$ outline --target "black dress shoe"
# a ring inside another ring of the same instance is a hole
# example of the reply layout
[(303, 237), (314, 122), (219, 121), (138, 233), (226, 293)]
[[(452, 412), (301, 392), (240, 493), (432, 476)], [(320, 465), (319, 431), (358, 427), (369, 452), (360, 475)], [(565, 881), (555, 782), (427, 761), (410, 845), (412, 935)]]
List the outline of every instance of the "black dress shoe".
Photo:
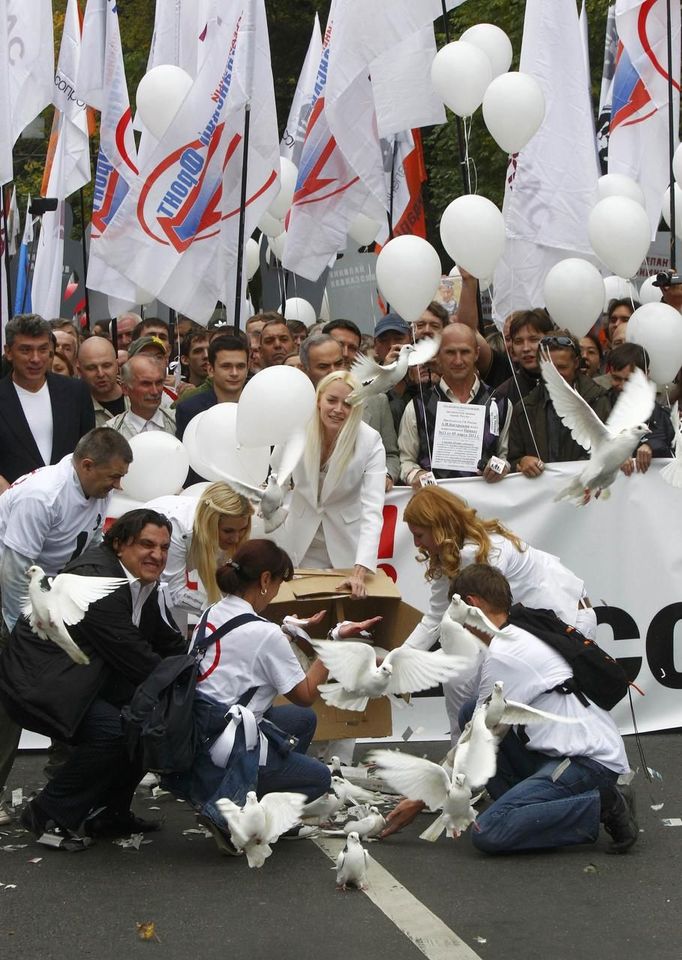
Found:
[(161, 822), (148, 820), (136, 816), (130, 810), (124, 811), (115, 811), (104, 809), (85, 821), (83, 827), (85, 834), (90, 837), (116, 837), (127, 836), (137, 833), (148, 833), (157, 831), (161, 829)]
[(35, 804), (35, 800), (26, 804), (19, 817), (19, 821), (24, 829), (33, 834), (39, 844), (68, 852), (79, 852), (93, 845), (94, 841), (88, 837), (82, 837), (67, 828), (60, 826)]
[(617, 854), (624, 854), (637, 842), (639, 835), (639, 829), (636, 817), (634, 793), (628, 785), (615, 788), (616, 797), (613, 806), (608, 809), (603, 821), (604, 827), (614, 841), (607, 849), (606, 853)]

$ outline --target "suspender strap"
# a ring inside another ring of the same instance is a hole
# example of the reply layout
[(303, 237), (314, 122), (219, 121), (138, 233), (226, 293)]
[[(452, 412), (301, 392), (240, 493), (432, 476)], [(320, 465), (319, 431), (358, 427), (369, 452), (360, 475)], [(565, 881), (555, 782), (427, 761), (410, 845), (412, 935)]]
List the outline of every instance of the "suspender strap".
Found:
[(203, 613), (198, 627), (197, 636), (192, 648), (191, 652), (195, 654), (204, 653), (208, 647), (212, 645), (233, 630), (238, 628), (246, 623), (264, 619), (254, 614), (246, 613), (240, 615), (228, 621), (212, 633), (206, 636), (206, 631), (208, 619), (210, 612), (210, 608)]

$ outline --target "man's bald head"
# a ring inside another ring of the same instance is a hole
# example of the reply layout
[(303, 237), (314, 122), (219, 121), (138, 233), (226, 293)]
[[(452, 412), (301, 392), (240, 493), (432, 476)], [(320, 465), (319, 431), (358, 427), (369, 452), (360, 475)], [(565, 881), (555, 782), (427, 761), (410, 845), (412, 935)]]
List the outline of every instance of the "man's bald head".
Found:
[(103, 337), (93, 336), (86, 340), (80, 345), (77, 361), (77, 368), (80, 378), (85, 382), (94, 398), (100, 402), (114, 400), (121, 396), (121, 390), (117, 380), (118, 374), (118, 366), (116, 353), (111, 342)]
[(446, 384), (452, 389), (468, 389), (473, 385), (476, 374), (475, 368), (478, 355), (478, 347), (475, 332), (469, 327), (462, 323), (453, 323), (445, 327), (442, 334), (441, 344), (437, 357), (439, 369)]

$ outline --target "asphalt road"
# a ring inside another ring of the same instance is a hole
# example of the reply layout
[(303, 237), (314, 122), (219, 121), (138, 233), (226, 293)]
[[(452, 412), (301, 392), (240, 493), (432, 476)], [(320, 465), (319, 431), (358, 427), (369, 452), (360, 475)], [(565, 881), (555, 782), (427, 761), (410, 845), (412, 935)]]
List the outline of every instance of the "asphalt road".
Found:
[[(370, 855), (390, 874), (377, 879), (386, 903), (396, 905), (397, 921), (360, 891), (336, 892), (331, 860), (312, 841), (280, 842), (262, 870), (249, 870), (243, 859), (220, 857), (212, 840), (186, 831), (196, 828), (191, 810), (169, 796), (153, 800), (147, 791), (137, 791), (136, 812), (165, 820), (164, 828), (137, 852), (103, 841), (83, 853), (69, 854), (38, 846), (15, 825), (0, 830), (0, 958), (123, 960), (153, 954), (168, 960), (238, 960), (265, 957), (294, 960), (307, 957), (412, 960), (425, 956), (413, 939), (433, 958), (508, 960), (624, 960), (652, 956), (659, 960), (679, 960), (682, 856), (682, 768), (679, 762), (682, 733), (678, 731), (642, 737), (648, 765), (661, 775), (650, 784), (639, 774), (636, 779), (641, 839), (627, 856), (606, 855), (607, 837), (595, 846), (495, 858), (474, 851), (468, 837), (428, 844), (417, 837), (429, 820), (423, 816), (406, 832), (369, 846)], [(42, 754), (23, 754), (16, 763), (10, 783), (28, 795), (42, 784)], [(442, 745), (413, 744), (405, 749), (436, 757), (442, 754)], [(158, 940), (141, 941), (136, 924), (152, 921)], [(458, 946), (439, 946), (444, 924), (464, 942)], [(634, 768), (640, 764), (633, 739), (628, 737), (628, 752)], [(680, 826), (665, 826), (663, 819), (680, 818)], [(27, 844), (11, 851), (3, 847)]]

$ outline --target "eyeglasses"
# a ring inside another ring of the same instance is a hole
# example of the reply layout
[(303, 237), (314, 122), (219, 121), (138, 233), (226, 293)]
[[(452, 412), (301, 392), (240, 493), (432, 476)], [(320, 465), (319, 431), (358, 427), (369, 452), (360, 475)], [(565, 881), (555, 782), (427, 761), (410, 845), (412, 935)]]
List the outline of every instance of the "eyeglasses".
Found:
[(573, 340), (569, 337), (565, 336), (544, 336), (539, 344), (546, 349), (559, 348), (567, 348), (572, 350), (579, 357), (580, 352)]

